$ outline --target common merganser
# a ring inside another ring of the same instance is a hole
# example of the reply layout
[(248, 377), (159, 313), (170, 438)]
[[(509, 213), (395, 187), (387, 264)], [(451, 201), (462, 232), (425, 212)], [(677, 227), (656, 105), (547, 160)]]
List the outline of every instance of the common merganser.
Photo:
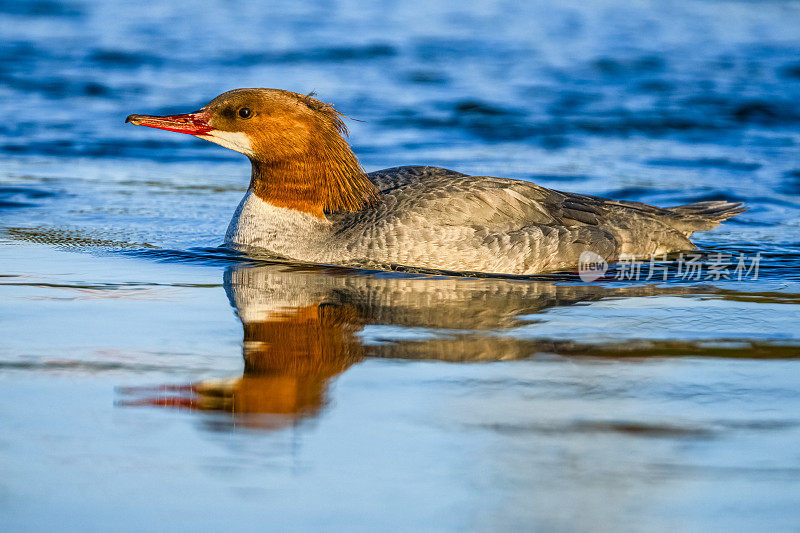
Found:
[(688, 238), (695, 231), (709, 230), (746, 209), (739, 202), (709, 201), (667, 208), (552, 190), (526, 181), (484, 176), (472, 176), (431, 166), (406, 166), (365, 173), (345, 139), (348, 133), (340, 111), (310, 96), (278, 89), (250, 88), (225, 92), (194, 113), (167, 116), (129, 115), (125, 122), (193, 135), (247, 155), (252, 165), (251, 182), (228, 227), (224, 244), (239, 251), (262, 251), (301, 262), (393, 267), (398, 266), (451, 271), (509, 274), (530, 274), (575, 268), (583, 251), (591, 251), (611, 262), (623, 256), (643, 257), (697, 248)]

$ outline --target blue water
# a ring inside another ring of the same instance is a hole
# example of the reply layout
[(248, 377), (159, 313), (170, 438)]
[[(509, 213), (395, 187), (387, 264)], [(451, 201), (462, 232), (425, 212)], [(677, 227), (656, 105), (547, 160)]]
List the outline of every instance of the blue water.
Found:
[[(800, 524), (800, 238), (800, 4), (785, 1), (483, 2), (473, 4), (384, 2), (173, 2), (2, 0), (0, 4), (0, 452), (0, 522), (5, 530), (459, 530), (624, 531), (795, 530)], [(705, 251), (761, 258), (758, 278), (680, 280), (672, 264), (668, 281), (606, 279), (586, 284), (572, 272), (525, 280), (382, 272), (255, 261), (218, 248), (224, 229), (249, 180), (249, 162), (242, 156), (197, 139), (123, 124), (126, 114), (190, 112), (226, 89), (263, 86), (311, 92), (350, 116), (351, 145), (368, 171), (406, 164), (438, 165), (467, 173), (530, 179), (548, 187), (663, 205), (722, 199), (747, 202), (748, 212), (695, 239)]]

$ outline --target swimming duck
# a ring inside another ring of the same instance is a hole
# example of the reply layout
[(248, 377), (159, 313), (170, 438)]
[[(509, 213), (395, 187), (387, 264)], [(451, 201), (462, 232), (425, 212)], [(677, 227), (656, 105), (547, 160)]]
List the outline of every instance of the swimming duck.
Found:
[(167, 116), (129, 115), (125, 122), (197, 136), (246, 155), (253, 164), (249, 188), (235, 212), (225, 235), (225, 245), (240, 251), (275, 255), (296, 261), (391, 268), (399, 266), (449, 271), (507, 274), (530, 274), (576, 268), (582, 253), (590, 251), (611, 262), (623, 256), (646, 257), (697, 248), (688, 238), (696, 231), (709, 230), (746, 209), (738, 202), (710, 201), (665, 208), (553, 190), (526, 181), (486, 176), (472, 176), (432, 166), (405, 166), (365, 173), (347, 142), (347, 129), (338, 110), (308, 95), (276, 89), (250, 88), (225, 92), (194, 113)]

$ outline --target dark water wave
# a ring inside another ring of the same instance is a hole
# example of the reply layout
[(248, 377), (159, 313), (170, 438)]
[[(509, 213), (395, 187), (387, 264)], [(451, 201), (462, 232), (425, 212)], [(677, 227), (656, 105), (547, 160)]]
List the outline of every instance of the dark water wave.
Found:
[[(636, 277), (631, 277), (631, 266), (626, 262), (610, 265), (607, 273), (594, 283), (659, 283), (696, 285), (711, 281), (723, 287), (726, 281), (750, 281), (756, 285), (758, 280), (800, 281), (800, 273), (794, 267), (800, 255), (800, 247), (786, 247), (784, 252), (763, 252), (759, 246), (740, 246), (671, 254), (667, 257), (640, 258), (635, 261)], [(223, 246), (212, 248), (194, 248), (180, 250), (139, 248), (131, 245), (131, 250), (119, 251), (125, 255), (146, 258), (162, 262), (203, 264), (211, 266), (250, 265), (283, 265), (294, 269), (330, 273), (347, 273), (357, 275), (379, 275), (386, 274), (405, 275), (440, 276), (505, 280), (583, 283), (577, 271), (548, 273), (533, 275), (512, 275), (475, 272), (459, 272), (386, 264), (340, 266), (336, 265), (302, 263), (273, 256), (250, 256)], [(710, 277), (709, 268), (723, 263), (727, 266), (727, 273), (722, 277)], [(700, 267), (699, 272), (687, 273), (687, 261), (697, 262)], [(746, 268), (741, 274), (734, 271), (740, 259)], [(753, 271), (754, 261), (758, 265)]]
[[(105, 157), (146, 154), (115, 145), (105, 146), (111, 132), (121, 132), (123, 116), (135, 110), (156, 113), (194, 109), (231, 84), (281, 86), (302, 92), (317, 89), (323, 99), (332, 100), (349, 115), (369, 121), (368, 129), (411, 130), (421, 137), (446, 134), (480, 143), (515, 142), (557, 151), (596, 136), (625, 138), (638, 135), (684, 139), (691, 136), (724, 138), (731, 143), (749, 129), (787, 129), (800, 123), (797, 105), (800, 83), (794, 42), (783, 39), (764, 43), (745, 35), (736, 45), (728, 43), (717, 28), (709, 29), (702, 47), (690, 41), (680, 45), (641, 41), (640, 35), (626, 47), (619, 47), (618, 36), (566, 20), (584, 20), (588, 14), (567, 9), (556, 16), (573, 29), (554, 36), (552, 45), (523, 32), (489, 36), (483, 26), (472, 27), (475, 37), (416, 35), (370, 27), (361, 38), (339, 39), (334, 45), (321, 34), (279, 43), (262, 34), (261, 42), (235, 47), (213, 37), (224, 28), (209, 21), (199, 31), (223, 46), (192, 46), (192, 41), (150, 26), (136, 19), (118, 29), (114, 45), (97, 46), (89, 36), (106, 33), (80, 14), (91, 10), (79, 3), (38, 2), (4, 3), (0, 11), (4, 24), (34, 18), (57, 26), (64, 17), (75, 17), (65, 47), (59, 39), (14, 32), (0, 47), (0, 78), (7, 96), (4, 112), (37, 106), (37, 121), (27, 121), (23, 113), (3, 113), (14, 118), (1, 126), (16, 139), (2, 143), (5, 153), (16, 154)], [(587, 41), (568, 63), (560, 56), (558, 39), (564, 47), (573, 46), (572, 39)], [(86, 147), (53, 137), (58, 130), (80, 136)], [(700, 22), (714, 19), (709, 6), (697, 5), (695, 15)], [(159, 158), (184, 149), (164, 145), (151, 147)], [(698, 168), (718, 167), (711, 156), (691, 165)], [(165, 8), (165, 21), (180, 20), (177, 8)], [(328, 29), (344, 23), (334, 17), (317, 21)], [(346, 84), (361, 72), (372, 73), (360, 83)], [(504, 91), (492, 91), (495, 80), (504, 80)], [(754, 170), (759, 162), (748, 162), (737, 170)], [(147, 134), (131, 133), (131, 143)], [(291, 24), (303, 24), (302, 16)]]

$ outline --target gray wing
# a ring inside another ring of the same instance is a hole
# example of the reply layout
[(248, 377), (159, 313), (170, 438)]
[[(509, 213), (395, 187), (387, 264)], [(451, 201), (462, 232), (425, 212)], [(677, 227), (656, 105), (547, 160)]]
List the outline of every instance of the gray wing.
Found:
[(569, 226), (577, 224), (596, 224), (601, 214), (598, 201), (590, 197), (561, 193), (524, 181), (486, 176), (471, 176), (438, 167), (413, 166), (392, 168), (371, 173), (368, 178), (378, 187), (383, 199), (383, 205), (379, 206), (375, 214), (381, 216), (419, 211), (425, 212), (429, 222), (450, 225), (473, 225), (488, 226), (498, 230), (518, 229), (521, 224), (551, 224)]
[[(470, 176), (437, 167), (399, 167), (374, 172), (368, 175), (380, 191), (382, 201), (375, 207), (358, 213), (334, 215), (333, 222), (350, 231), (364, 228), (370, 233), (364, 237), (380, 249), (380, 239), (389, 239), (387, 249), (397, 248), (397, 242), (430, 242), (428, 247), (420, 246), (418, 256), (411, 259), (418, 263), (448, 246), (451, 253), (461, 254), (461, 263), (472, 261), (476, 270), (527, 273), (574, 267), (583, 250), (590, 250), (609, 259), (616, 259), (620, 254), (644, 255), (694, 248), (686, 234), (671, 225), (681, 216), (674, 212), (634, 202), (618, 202), (596, 197), (556, 191), (525, 181), (485, 176)], [(482, 255), (471, 252), (476, 247), (482, 250)]]

